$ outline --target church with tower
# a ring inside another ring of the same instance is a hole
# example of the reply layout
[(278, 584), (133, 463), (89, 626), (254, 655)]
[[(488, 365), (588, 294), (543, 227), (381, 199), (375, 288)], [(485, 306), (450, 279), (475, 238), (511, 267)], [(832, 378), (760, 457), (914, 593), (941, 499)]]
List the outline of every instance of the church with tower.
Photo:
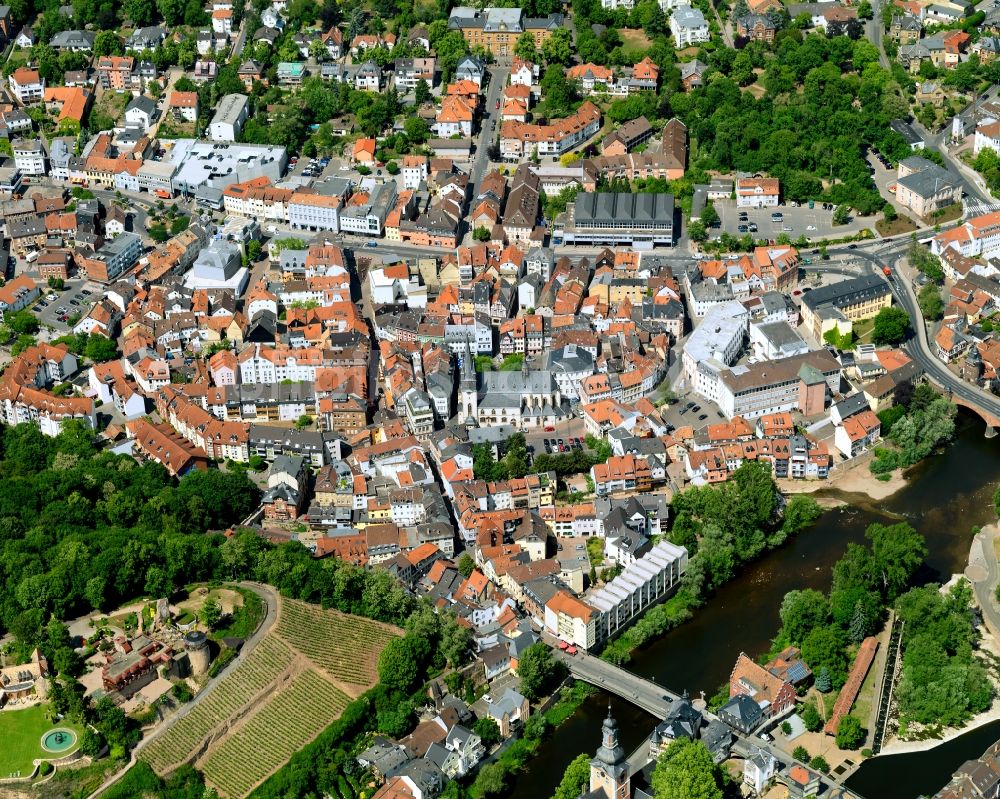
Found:
[[(618, 737), (618, 725), (609, 707), (608, 714), (603, 723), (601, 744), (590, 764), (589, 790), (583, 792), (581, 799), (652, 799), (651, 790), (644, 789), (648, 786), (648, 775), (644, 772), (633, 775), (627, 757)], [(633, 777), (637, 779), (633, 785)]]
[(485, 427), (508, 424), (519, 430), (538, 429), (555, 424), (569, 415), (569, 404), (563, 397), (552, 372), (544, 369), (530, 369), (526, 360), (519, 371), (489, 371), (482, 375), (477, 373), (471, 347), (467, 341), (461, 353), (458, 419), (461, 425)]

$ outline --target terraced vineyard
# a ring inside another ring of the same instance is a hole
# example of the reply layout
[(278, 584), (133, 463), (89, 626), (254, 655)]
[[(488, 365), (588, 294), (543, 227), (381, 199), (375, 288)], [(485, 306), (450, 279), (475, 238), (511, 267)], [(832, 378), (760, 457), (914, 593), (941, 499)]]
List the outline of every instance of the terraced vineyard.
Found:
[(232, 797), (247, 796), (252, 788), (285, 763), (293, 753), (301, 748), (338, 717), (349, 702), (348, 696), (314, 670), (309, 669), (294, 677), (291, 682), (269, 697), (268, 702), (254, 713), (245, 724), (223, 739), (198, 765), (211, 785), (223, 796)]
[(352, 685), (363, 689), (373, 686), (377, 681), (377, 663), (379, 654), (390, 640), (401, 635), (402, 631), (389, 625), (299, 601), (283, 599), (276, 632), (320, 668), (325, 670), (336, 680), (345, 684), (350, 694), (355, 695), (361, 692), (349, 690)]
[(255, 696), (269, 686), (292, 662), (294, 654), (283, 641), (271, 634), (264, 637), (249, 656), (230, 673), (224, 676), (217, 686), (188, 713), (180, 719), (142, 751), (141, 755), (158, 773), (163, 774), (184, 763), (205, 740), (213, 730), (233, 717)]

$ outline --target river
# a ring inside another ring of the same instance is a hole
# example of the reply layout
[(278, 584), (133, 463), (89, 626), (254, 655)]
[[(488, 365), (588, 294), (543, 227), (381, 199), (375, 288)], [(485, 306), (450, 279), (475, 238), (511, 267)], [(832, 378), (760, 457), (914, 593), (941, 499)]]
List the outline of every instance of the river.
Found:
[[(960, 411), (956, 440), (947, 449), (912, 468), (907, 486), (888, 499), (876, 503), (866, 497), (826, 491), (850, 503), (826, 512), (815, 524), (780, 549), (762, 558), (725, 586), (688, 622), (636, 653), (628, 668), (673, 690), (710, 695), (727, 679), (738, 654), (743, 651), (754, 657), (768, 649), (770, 640), (779, 626), (778, 610), (785, 592), (798, 588), (829, 589), (832, 566), (842, 555), (848, 542), (862, 542), (867, 525), (905, 520), (925, 536), (930, 554), (919, 578), (925, 581), (945, 579), (966, 566), (972, 528), (994, 519), (992, 496), (1000, 480), (1000, 439), (986, 440), (981, 420)], [(651, 733), (653, 718), (623, 701), (603, 693), (588, 702), (539, 748), (538, 756), (517, 776), (512, 793), (513, 799), (537, 799), (551, 796), (569, 762), (581, 752), (591, 753), (599, 746), (600, 726), (609, 702), (619, 722), (623, 745), (629, 753)], [(989, 733), (971, 733), (918, 756), (922, 768), (909, 771), (905, 786), (899, 783), (899, 756), (872, 759), (865, 763), (849, 783), (868, 798), (891, 795), (899, 799), (937, 792), (961, 761), (979, 756), (1000, 734), (1000, 725), (992, 725)]]

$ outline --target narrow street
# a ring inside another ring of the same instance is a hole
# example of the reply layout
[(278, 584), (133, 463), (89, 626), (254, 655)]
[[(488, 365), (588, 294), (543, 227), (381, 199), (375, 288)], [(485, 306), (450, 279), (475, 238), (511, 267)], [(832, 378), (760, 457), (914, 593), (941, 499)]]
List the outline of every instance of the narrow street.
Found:
[(489, 152), (490, 146), (498, 131), (500, 114), (496, 107), (510, 74), (510, 66), (494, 65), (489, 69), (490, 81), (485, 100), (485, 107), (481, 123), (481, 129), (476, 144), (476, 152), (470, 172), (470, 199), (474, 200), (478, 193), (479, 187), (490, 166)]

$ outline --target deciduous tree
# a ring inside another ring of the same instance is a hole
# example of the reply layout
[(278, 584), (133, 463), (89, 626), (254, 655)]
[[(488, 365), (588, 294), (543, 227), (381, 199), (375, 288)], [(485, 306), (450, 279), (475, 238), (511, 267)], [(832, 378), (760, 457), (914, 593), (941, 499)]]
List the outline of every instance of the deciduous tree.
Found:
[(537, 643), (526, 648), (519, 659), (518, 664), (518, 675), (521, 680), (521, 692), (530, 699), (538, 699), (549, 694), (566, 675), (566, 666), (555, 659), (549, 646), (543, 643)]
[(652, 784), (657, 799), (722, 799), (723, 795), (719, 771), (705, 745), (701, 741), (679, 738), (671, 743), (659, 759), (652, 775)]
[(843, 750), (853, 750), (859, 748), (865, 741), (866, 737), (866, 733), (859, 719), (850, 715), (846, 715), (841, 718), (836, 731), (836, 743), (837, 747)]
[(879, 311), (874, 320), (873, 337), (874, 343), (878, 345), (897, 344), (901, 342), (909, 329), (909, 315), (899, 307), (887, 307)]

